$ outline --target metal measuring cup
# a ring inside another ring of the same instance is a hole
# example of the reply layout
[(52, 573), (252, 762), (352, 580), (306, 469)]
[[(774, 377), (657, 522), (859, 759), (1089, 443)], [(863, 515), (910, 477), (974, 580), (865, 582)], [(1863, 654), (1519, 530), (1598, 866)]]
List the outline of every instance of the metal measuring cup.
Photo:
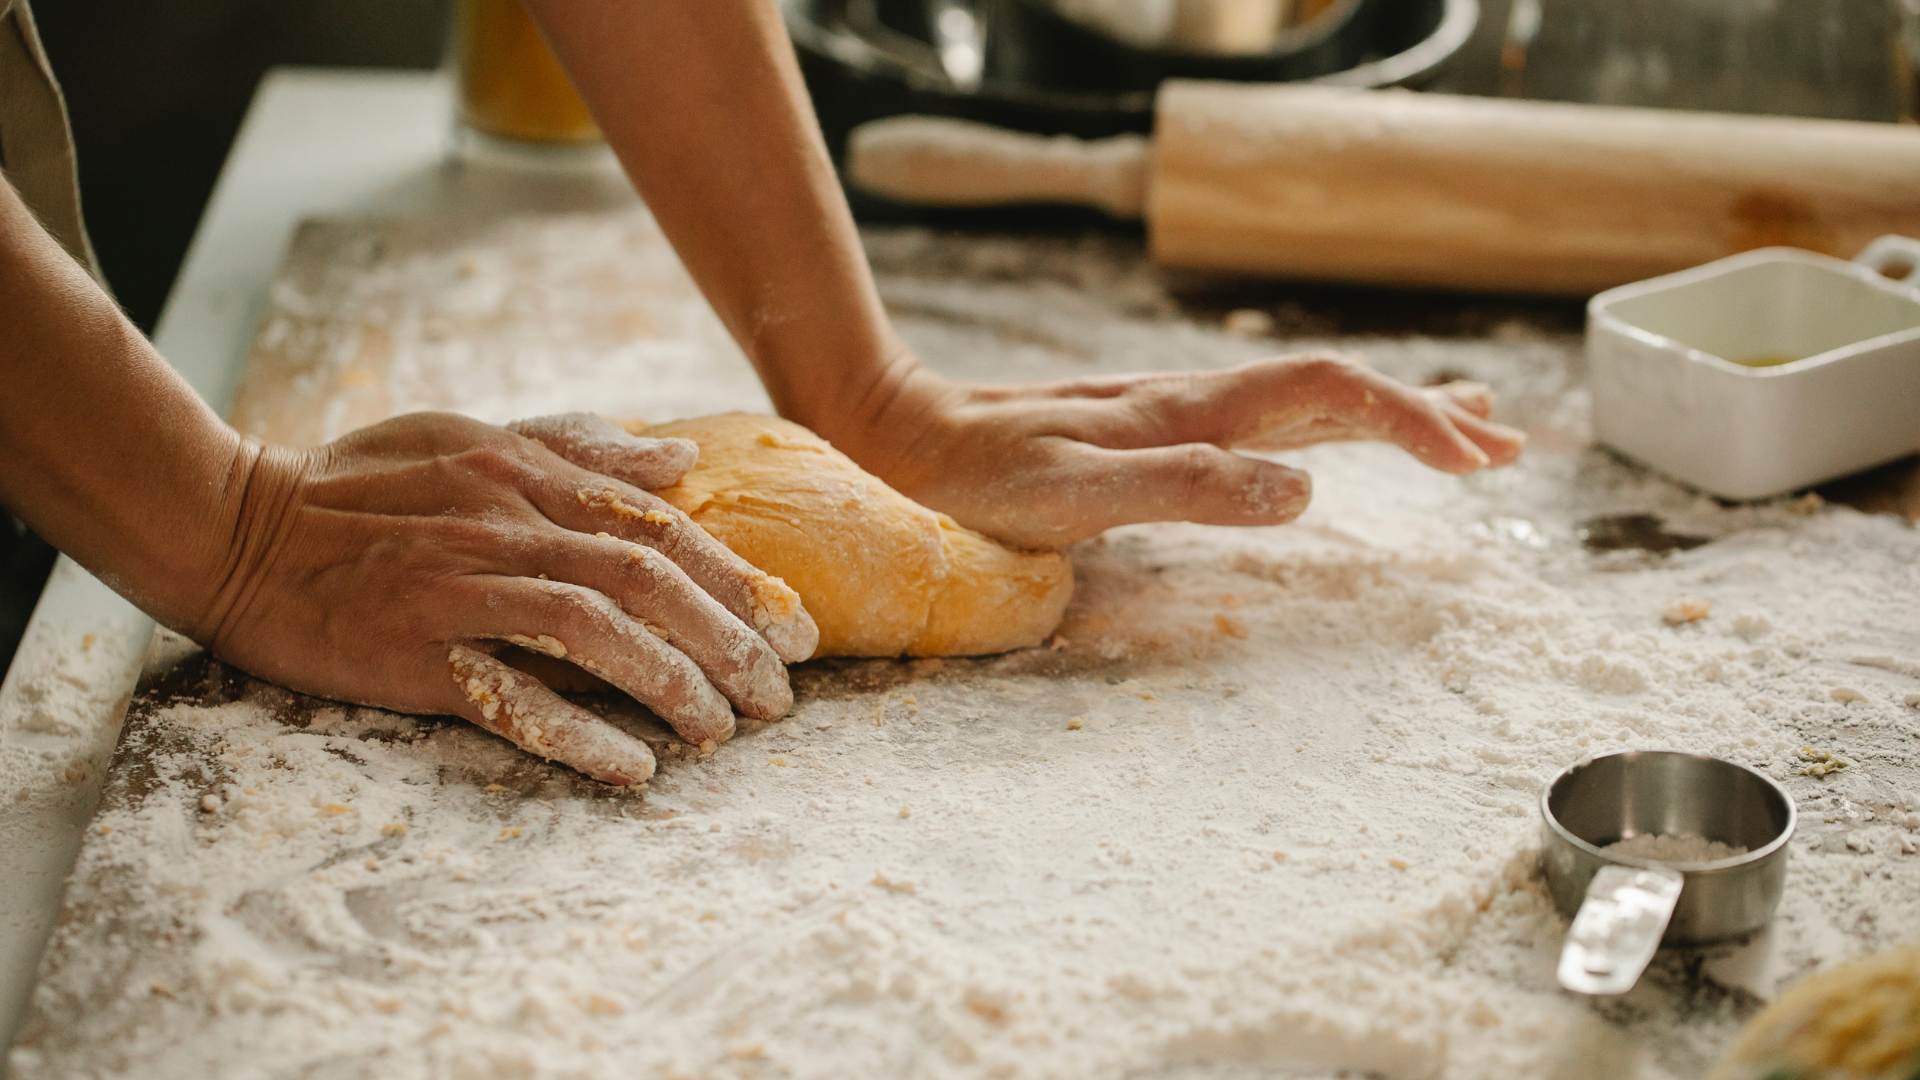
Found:
[[(1546, 785), (1540, 797), (1544, 839), (1541, 863), (1556, 907), (1574, 918), (1564, 945), (1557, 976), (1566, 989), (1589, 994), (1619, 994), (1631, 990), (1659, 947), (1709, 944), (1757, 931), (1771, 918), (1784, 890), (1788, 845), (1797, 821), (1794, 802), (1776, 782), (1750, 768), (1707, 755), (1670, 751), (1627, 751), (1587, 759), (1566, 769)], [(1604, 846), (1639, 835), (1688, 833), (1747, 850), (1742, 855), (1706, 862), (1664, 862), (1602, 851)]]

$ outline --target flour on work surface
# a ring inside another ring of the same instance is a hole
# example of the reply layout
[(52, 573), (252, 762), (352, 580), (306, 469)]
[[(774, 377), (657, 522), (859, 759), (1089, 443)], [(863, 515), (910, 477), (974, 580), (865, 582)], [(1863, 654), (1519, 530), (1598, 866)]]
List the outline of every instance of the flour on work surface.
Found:
[[(137, 707), (12, 1063), (19, 1077), (209, 1075), (1189, 1077), (1356, 1072), (1402, 1077), (1695, 1077), (1784, 978), (1892, 943), (1920, 922), (1920, 816), (1911, 696), (1920, 691), (1920, 535), (1896, 519), (1783, 502), (1724, 508), (1590, 449), (1575, 337), (1512, 326), (1481, 338), (1336, 338), (1296, 311), (1270, 309), (1278, 339), (1258, 340), (1186, 313), (1121, 242), (972, 239), (896, 230), (868, 236), (884, 294), (909, 341), (936, 367), (962, 377), (1035, 379), (1233, 363), (1279, 347), (1357, 350), (1394, 375), (1484, 380), (1534, 440), (1522, 466), (1462, 481), (1435, 475), (1382, 446), (1327, 446), (1286, 457), (1315, 473), (1315, 505), (1279, 530), (1131, 527), (1079, 548), (1076, 599), (1052, 647), (982, 661), (836, 662), (798, 669), (796, 712), (699, 757), (665, 751), (646, 790), (626, 795), (571, 776), (466, 726), (317, 703), (193, 662), (155, 679)], [(260, 348), (301, 366), (289, 410), (360, 395), (389, 407), (466, 407), (492, 420), (585, 407), (658, 418), (757, 405), (760, 393), (643, 222), (562, 217), (434, 238), (411, 227), (334, 224), (305, 234)], [(1559, 993), (1552, 974), (1563, 927), (1535, 871), (1538, 785), (1581, 757), (1630, 746), (1721, 754), (1780, 779), (1802, 809), (1785, 900), (1772, 931), (1749, 948), (1661, 958), (1633, 994), (1601, 1003)], [(1583, 521), (1631, 513), (1706, 542), (1664, 554), (1583, 547)], [(516, 282), (567, 280), (588, 266), (608, 297), (648, 290), (647, 306), (569, 324), (572, 298), (516, 296)], [(1710, 603), (1712, 617), (1673, 624), (1662, 615), (1678, 597)], [(370, 252), (350, 275), (317, 268), (356, 243)], [(1808, 749), (1850, 765), (1813, 776)], [(445, 281), (466, 309), (420, 294)]]

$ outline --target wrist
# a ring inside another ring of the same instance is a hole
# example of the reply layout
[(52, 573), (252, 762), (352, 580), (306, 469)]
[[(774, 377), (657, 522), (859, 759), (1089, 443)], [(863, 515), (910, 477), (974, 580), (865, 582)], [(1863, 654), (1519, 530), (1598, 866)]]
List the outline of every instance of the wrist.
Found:
[(181, 608), (188, 614), (174, 627), (211, 650), (221, 652), (233, 629), (256, 604), (286, 539), (314, 462), (313, 453), (263, 444), (253, 439), (236, 437), (236, 447), (227, 465), (223, 504), (207, 523), (205, 537), (198, 546), (209, 554), (186, 579), (190, 584)]

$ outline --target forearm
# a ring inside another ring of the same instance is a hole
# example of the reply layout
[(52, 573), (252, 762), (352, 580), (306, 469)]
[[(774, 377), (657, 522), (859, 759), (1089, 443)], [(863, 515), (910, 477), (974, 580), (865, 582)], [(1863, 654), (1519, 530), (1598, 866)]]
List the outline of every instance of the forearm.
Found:
[(775, 4), (766, 0), (625, 3), (620, 0), (526, 0), (622, 162), (707, 299), (756, 367), (781, 413), (817, 428), (880, 389), (887, 364), (903, 355), (875, 290), (850, 214), (818, 131)]
[(9, 184), (0, 178), (0, 398), (0, 503), (163, 623), (191, 629), (227, 555), (240, 485), (252, 453), (161, 358), (89, 276), (42, 230)]

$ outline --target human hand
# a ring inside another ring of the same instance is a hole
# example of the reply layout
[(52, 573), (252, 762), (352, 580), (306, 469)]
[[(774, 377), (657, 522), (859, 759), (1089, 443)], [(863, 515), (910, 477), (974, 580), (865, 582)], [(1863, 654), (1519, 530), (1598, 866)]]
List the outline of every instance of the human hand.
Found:
[(975, 386), (944, 380), (906, 357), (889, 367), (855, 410), (821, 432), (855, 460), (907, 495), (1003, 542), (1030, 548), (1062, 547), (1118, 525), (1155, 521), (1264, 526), (1293, 520), (1306, 508), (1312, 488), (1307, 473), (1232, 450), (1285, 450), (1328, 441), (1374, 439), (1395, 443), (1434, 469), (1458, 475), (1512, 462), (1525, 444), (1522, 433), (1485, 419), (1492, 403), (1486, 388), (1466, 382), (1425, 389), (1408, 386), (1347, 359), (1312, 355), (1265, 360), (1216, 371), (1106, 377), (1030, 386)]
[(793, 701), (783, 662), (804, 659), (817, 645), (817, 630), (792, 590), (735, 556), (681, 513), (645, 490), (672, 485), (692, 466), (698, 448), (687, 440), (635, 438), (600, 418), (578, 414), (532, 420), (503, 429), (450, 414), (412, 414), (374, 425), (311, 452), (261, 449), (251, 470), (230, 553), (201, 619), (185, 629), (217, 654), (251, 673), (303, 692), (406, 712), (459, 715), (535, 753), (616, 785), (645, 781), (655, 768), (648, 746), (497, 659), (492, 652), (509, 643), (569, 661), (649, 706), (690, 743), (708, 748), (734, 733), (734, 711), (763, 720), (785, 715)]

